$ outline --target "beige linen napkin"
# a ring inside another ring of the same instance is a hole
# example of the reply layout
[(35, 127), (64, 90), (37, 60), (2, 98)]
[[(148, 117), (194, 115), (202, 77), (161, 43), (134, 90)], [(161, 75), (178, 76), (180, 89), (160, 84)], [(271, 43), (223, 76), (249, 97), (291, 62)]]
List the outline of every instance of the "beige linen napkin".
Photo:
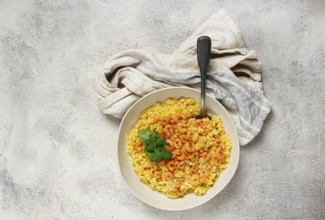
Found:
[(99, 107), (103, 113), (120, 119), (135, 101), (147, 94), (159, 89), (174, 86), (185, 85), (190, 87), (199, 88), (200, 82), (200, 75), (197, 62), (196, 49), (197, 38), (204, 35), (209, 36), (212, 41), (212, 51), (210, 64), (208, 72), (207, 83), (208, 93), (220, 101), (228, 110), (235, 124), (239, 137), (240, 144), (244, 145), (251, 141), (259, 132), (263, 124), (266, 117), (271, 109), (271, 105), (267, 99), (263, 96), (261, 77), (261, 64), (257, 59), (256, 51), (246, 49), (239, 30), (224, 10), (220, 10), (218, 13), (210, 18), (205, 22), (186, 40), (171, 54), (154, 53), (140, 49), (123, 51), (113, 56), (105, 63), (103, 68), (98, 73), (96, 86), (99, 99)]

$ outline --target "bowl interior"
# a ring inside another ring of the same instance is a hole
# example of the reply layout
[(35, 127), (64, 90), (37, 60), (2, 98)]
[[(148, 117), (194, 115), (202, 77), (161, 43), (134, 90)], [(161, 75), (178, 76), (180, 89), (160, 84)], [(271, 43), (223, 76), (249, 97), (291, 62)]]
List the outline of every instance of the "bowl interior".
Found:
[(208, 190), (207, 194), (203, 196), (197, 196), (194, 194), (189, 194), (181, 198), (175, 199), (170, 199), (163, 194), (153, 191), (146, 185), (140, 181), (134, 170), (129, 156), (127, 152), (127, 135), (139, 118), (140, 114), (149, 107), (156, 103), (171, 97), (190, 97), (195, 98), (199, 103), (200, 97), (200, 92), (195, 89), (184, 87), (177, 87), (164, 89), (151, 93), (138, 100), (127, 112), (123, 118), (119, 128), (117, 149), (119, 166), (121, 174), (126, 184), (134, 195), (144, 202), (156, 208), (167, 210), (182, 210), (192, 208), (202, 204), (209, 200), (219, 193), (229, 182), (236, 171), (239, 159), (239, 145), (237, 133), (233, 122), (225, 108), (216, 100), (208, 95), (206, 99), (207, 108), (208, 112), (220, 115), (224, 127), (226, 132), (233, 144), (231, 152), (230, 161), (227, 168), (215, 183), (212, 188)]

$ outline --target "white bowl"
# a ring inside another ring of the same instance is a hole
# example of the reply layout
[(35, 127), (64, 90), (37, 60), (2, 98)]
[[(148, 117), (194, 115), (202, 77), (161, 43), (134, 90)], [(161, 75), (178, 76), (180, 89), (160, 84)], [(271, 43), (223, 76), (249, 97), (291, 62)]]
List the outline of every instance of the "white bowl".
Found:
[(147, 95), (138, 100), (125, 114), (121, 122), (118, 134), (118, 138), (117, 149), (119, 166), (121, 174), (126, 184), (134, 195), (147, 204), (160, 209), (167, 210), (183, 210), (192, 208), (201, 205), (214, 197), (229, 183), (236, 171), (239, 160), (239, 145), (237, 133), (234, 124), (227, 111), (217, 100), (209, 96), (206, 97), (207, 111), (211, 113), (220, 115), (224, 127), (226, 132), (233, 144), (229, 163), (227, 169), (223, 171), (220, 177), (214, 184), (212, 188), (203, 196), (198, 196), (194, 194), (189, 194), (181, 198), (173, 199), (168, 198), (167, 196), (158, 192), (151, 190), (148, 186), (141, 182), (135, 172), (128, 153), (127, 152), (127, 135), (139, 118), (140, 114), (149, 107), (170, 97), (190, 97), (195, 98), (199, 103), (200, 97), (200, 91), (195, 89), (184, 87), (174, 87), (170, 88), (162, 89)]

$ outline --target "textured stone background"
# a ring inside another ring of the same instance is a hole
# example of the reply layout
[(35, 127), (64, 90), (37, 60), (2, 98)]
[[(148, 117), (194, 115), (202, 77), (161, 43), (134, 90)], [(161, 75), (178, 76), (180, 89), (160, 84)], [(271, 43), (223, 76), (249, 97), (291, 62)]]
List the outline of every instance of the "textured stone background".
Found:
[[(0, 219), (126, 219), (130, 217), (137, 219), (285, 219), (325, 219), (325, 12), (325, 1), (239, 1), (235, 0), (167, 1), (148, 0), (116, 1), (94, 0), (48, 1), (0, 0)], [(122, 181), (118, 171), (115, 145), (119, 121), (102, 115), (96, 105), (95, 79), (97, 71), (108, 57), (122, 50), (132, 48), (157, 48), (163, 52), (171, 52), (194, 31), (196, 27), (221, 8), (225, 8), (242, 32), (248, 47), (256, 49), (263, 64), (263, 81), (266, 95), (273, 104), (273, 112), (268, 118), (261, 134), (250, 144), (242, 148), (239, 169), (231, 183), (216, 197), (203, 206), (183, 212), (168, 212), (157, 210), (141, 202), (130, 193)]]

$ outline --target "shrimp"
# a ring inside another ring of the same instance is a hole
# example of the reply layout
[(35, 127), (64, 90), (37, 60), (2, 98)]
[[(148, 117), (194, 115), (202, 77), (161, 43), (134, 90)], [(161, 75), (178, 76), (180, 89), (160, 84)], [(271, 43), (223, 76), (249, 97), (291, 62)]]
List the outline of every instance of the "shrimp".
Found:
[(206, 157), (207, 153), (205, 150), (204, 152), (200, 153), (200, 155), (198, 156), (202, 157)]
[(225, 155), (226, 156), (224, 153), (220, 153), (218, 156), (221, 160), (225, 159)]
[(160, 171), (156, 171), (155, 170), (154, 175), (157, 179), (160, 179), (161, 177), (162, 176)]
[(174, 152), (175, 156), (178, 156), (182, 154), (181, 150), (180, 149), (177, 149), (171, 153), (173, 154)]
[(186, 157), (186, 159), (193, 159), (195, 157), (195, 153), (190, 153), (192, 154), (187, 154)]
[(201, 175), (204, 176), (209, 176), (209, 171), (206, 169), (202, 170), (202, 171)]
[(169, 124), (171, 122), (172, 118), (171, 117), (167, 117), (163, 119), (165, 120), (164, 121)]
[(188, 150), (190, 146), (190, 143), (187, 141), (186, 141), (183, 146), (184, 146), (187, 151), (190, 152)]
[(177, 156), (177, 159), (180, 160), (185, 160), (185, 156), (186, 158), (185, 154), (181, 154), (180, 156)]
[(184, 160), (182, 161), (180, 161), (177, 166), (179, 169), (184, 170), (185, 170), (186, 166), (186, 164)]
[(205, 158), (206, 158), (207, 162), (208, 161), (210, 160), (212, 156), (211, 157), (211, 153), (208, 153)]
[(183, 143), (185, 143), (188, 139), (186, 135), (185, 134), (181, 134), (180, 138)]
[(191, 131), (187, 131), (186, 135), (187, 135), (188, 138), (190, 138), (192, 134)]
[(195, 146), (188, 141), (184, 144), (184, 145), (187, 152), (191, 153), (195, 151)]
[(184, 195), (185, 194), (181, 191), (180, 186), (181, 188), (181, 183), (180, 182), (176, 182), (173, 188), (173, 191), (176, 193), (177, 197), (180, 197)]
[(166, 129), (171, 133), (173, 133), (174, 129), (173, 130), (173, 125), (169, 124), (168, 123), (165, 127), (165, 129)]
[(183, 125), (180, 123), (178, 123), (175, 125), (177, 130), (179, 130), (183, 128)]
[(222, 163), (223, 162), (219, 159), (218, 158), (214, 159), (214, 161), (215, 165), (220, 166)]
[(193, 187), (195, 187), (199, 185), (200, 183), (200, 179), (198, 174), (193, 174), (190, 178), (190, 182)]
[(170, 151), (172, 151), (176, 148), (172, 145), (170, 145), (168, 149)]
[(175, 147), (177, 148), (181, 148), (182, 146), (182, 142), (180, 138), (177, 138), (174, 142)]
[(167, 163), (167, 167), (169, 171), (174, 171), (175, 167), (175, 162), (173, 160), (169, 160)]
[(150, 175), (154, 175), (154, 174), (156, 171), (156, 169), (152, 168), (149, 170)]
[(173, 143), (171, 139), (166, 139), (166, 142), (170, 145), (174, 144)]
[(170, 136), (171, 135), (169, 130), (165, 128), (163, 128), (161, 132), (161, 135), (165, 138), (169, 138)]
[(191, 172), (193, 173), (197, 173), (198, 171), (198, 166), (196, 165), (192, 167)]
[(169, 180), (173, 178), (173, 173), (168, 171), (164, 173), (163, 174), (163, 178), (167, 180)]
[(206, 182), (209, 176), (209, 171), (207, 170), (203, 170), (200, 176), (201, 183), (202, 183)]
[(134, 146), (134, 150), (137, 152), (143, 152), (144, 148), (143, 144), (141, 142), (137, 142)]
[(156, 162), (154, 162), (150, 161), (149, 163), (151, 168), (156, 168), (157, 170), (158, 166)]

